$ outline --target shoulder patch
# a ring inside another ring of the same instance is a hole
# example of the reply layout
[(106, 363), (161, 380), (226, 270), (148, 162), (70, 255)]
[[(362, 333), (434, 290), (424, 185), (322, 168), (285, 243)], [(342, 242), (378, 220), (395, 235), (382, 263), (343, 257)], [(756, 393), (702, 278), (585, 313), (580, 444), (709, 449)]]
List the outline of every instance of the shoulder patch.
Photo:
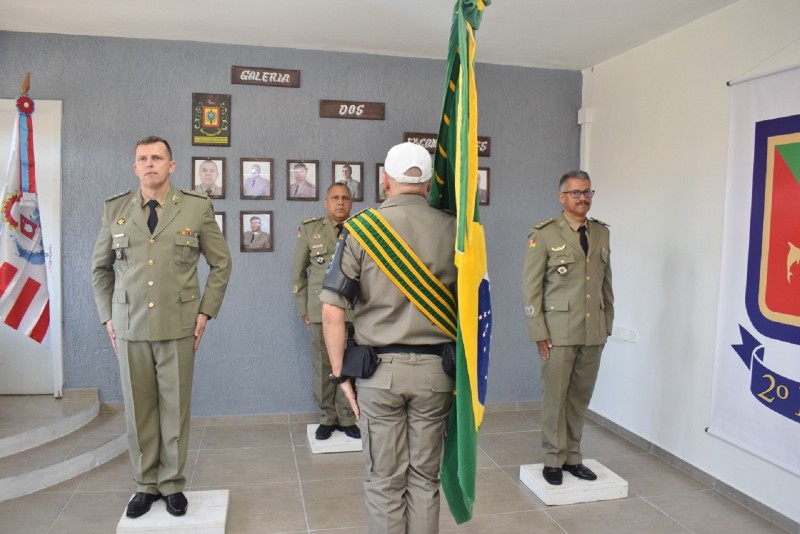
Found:
[(554, 218), (550, 218), (540, 222), (533, 226), (534, 229), (540, 229), (542, 228), (553, 221), (554, 221)]
[(302, 221), (301, 224), (305, 224), (320, 220), (323, 218), (321, 217), (309, 217), (311, 218), (307, 218)]
[(106, 202), (119, 198), (132, 192), (130, 189), (128, 190), (106, 198)]
[(180, 190), (182, 193), (190, 195), (196, 197), (205, 199), (208, 198), (205, 194), (200, 192), (189, 189), (181, 188)]
[(603, 226), (608, 227), (610, 227), (610, 225), (599, 220), (598, 219), (590, 218), (591, 221), (598, 223)]

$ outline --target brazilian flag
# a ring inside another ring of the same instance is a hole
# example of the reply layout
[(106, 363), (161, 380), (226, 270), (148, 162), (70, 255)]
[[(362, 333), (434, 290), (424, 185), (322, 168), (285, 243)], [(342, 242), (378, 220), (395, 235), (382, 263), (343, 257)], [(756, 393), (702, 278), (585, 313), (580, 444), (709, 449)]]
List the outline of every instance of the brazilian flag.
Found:
[(458, 309), (457, 318), (456, 388), (449, 418), (441, 477), (442, 487), (455, 521), (460, 524), (471, 519), (475, 494), (478, 431), (483, 418), (486, 391), (491, 331), (491, 307), (484, 232), (479, 216), (477, 194), (478, 180), (477, 93), (473, 69), (475, 46), (474, 31), (478, 29), (485, 8), (491, 0), (457, 0), (454, 9), (447, 63), (447, 77), (444, 91), (443, 108), (434, 161), (434, 180), (432, 184), (430, 203), (433, 207), (454, 212), (457, 218), (457, 232), (455, 246), (455, 261), (458, 271), (457, 294)]

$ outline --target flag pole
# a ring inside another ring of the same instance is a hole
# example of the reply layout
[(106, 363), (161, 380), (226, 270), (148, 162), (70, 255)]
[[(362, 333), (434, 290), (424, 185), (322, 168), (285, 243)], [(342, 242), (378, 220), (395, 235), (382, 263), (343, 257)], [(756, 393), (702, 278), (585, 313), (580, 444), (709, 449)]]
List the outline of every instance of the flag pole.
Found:
[(28, 92), (30, 88), (30, 73), (31, 72), (27, 71), (22, 84), (21, 91), (21, 96), (28, 96)]

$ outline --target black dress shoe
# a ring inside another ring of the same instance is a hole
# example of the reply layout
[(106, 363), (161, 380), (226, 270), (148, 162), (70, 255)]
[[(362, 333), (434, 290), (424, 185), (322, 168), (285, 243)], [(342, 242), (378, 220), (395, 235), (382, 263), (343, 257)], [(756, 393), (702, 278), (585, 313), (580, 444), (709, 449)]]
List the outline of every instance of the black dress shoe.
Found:
[(172, 516), (181, 516), (186, 513), (188, 506), (188, 502), (185, 496), (182, 492), (177, 492), (164, 497), (167, 510)]
[(315, 433), (315, 438), (318, 440), (326, 440), (330, 438), (332, 434), (332, 432), (336, 429), (335, 425), (320, 424)]
[(549, 484), (554, 485), (562, 485), (563, 476), (562, 469), (555, 467), (549, 467), (545, 466), (543, 469), (543, 477)]
[(355, 439), (361, 439), (361, 435), (360, 430), (358, 426), (354, 424), (349, 426), (339, 426), (339, 430), (343, 432), (349, 437)]
[(597, 478), (596, 474), (583, 464), (581, 463), (572, 465), (568, 464), (563, 464), (563, 470), (567, 471), (577, 478), (585, 480), (592, 481), (596, 480)]
[(143, 492), (137, 492), (128, 503), (126, 513), (127, 517), (136, 518), (143, 515), (149, 511), (153, 502), (159, 500), (160, 496), (159, 494), (151, 494)]

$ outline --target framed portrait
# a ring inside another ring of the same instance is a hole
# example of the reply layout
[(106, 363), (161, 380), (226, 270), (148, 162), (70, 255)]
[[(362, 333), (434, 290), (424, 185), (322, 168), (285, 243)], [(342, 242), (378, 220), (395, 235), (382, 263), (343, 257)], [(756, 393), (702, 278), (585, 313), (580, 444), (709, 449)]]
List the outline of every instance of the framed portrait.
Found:
[(380, 164), (376, 164), (376, 201), (380, 203), (381, 202), (385, 201), (387, 197), (385, 191), (383, 181), (384, 169), (384, 165), (379, 163)]
[(224, 237), (225, 237), (225, 212), (216, 212), (215, 210), (214, 215), (215, 219)]
[(240, 199), (273, 199), (273, 181), (272, 176), (273, 160), (270, 158), (248, 158), (244, 157), (240, 159)]
[(225, 174), (225, 158), (215, 157), (192, 157), (192, 190), (203, 193), (211, 198), (218, 199), (225, 198), (224, 188)]
[(364, 188), (363, 185), (363, 162), (334, 161), (332, 164), (332, 183), (344, 182), (350, 191), (352, 201), (363, 201)]
[(487, 167), (478, 167), (478, 195), (479, 205), (489, 205), (490, 201), (490, 169)]
[(265, 252), (273, 250), (273, 244), (272, 240), (273, 230), (273, 216), (272, 211), (240, 211), (240, 252)]
[(287, 200), (318, 200), (319, 196), (319, 164), (318, 160), (287, 160)]

